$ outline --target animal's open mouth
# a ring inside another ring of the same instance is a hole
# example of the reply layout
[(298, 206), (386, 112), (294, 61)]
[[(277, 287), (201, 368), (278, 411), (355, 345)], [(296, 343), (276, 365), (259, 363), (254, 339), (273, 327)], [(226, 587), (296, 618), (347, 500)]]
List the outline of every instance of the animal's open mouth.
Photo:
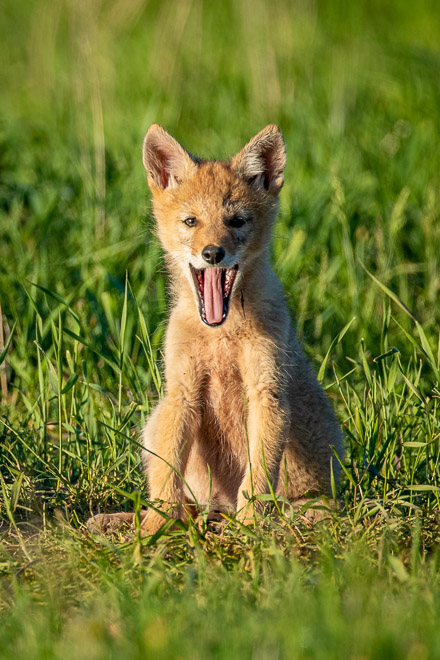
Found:
[(190, 266), (191, 271), (200, 302), (199, 311), (202, 321), (209, 326), (218, 326), (224, 322), (228, 314), (230, 297), (234, 283), (238, 270), (238, 264), (231, 268), (223, 268), (211, 267), (198, 270), (191, 265)]

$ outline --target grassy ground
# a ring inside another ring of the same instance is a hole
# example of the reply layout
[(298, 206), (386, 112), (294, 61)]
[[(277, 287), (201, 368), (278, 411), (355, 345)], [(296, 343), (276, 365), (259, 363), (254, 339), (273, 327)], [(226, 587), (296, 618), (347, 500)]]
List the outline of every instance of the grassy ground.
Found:
[[(2, 110), (0, 122), (0, 333), (1, 389), (0, 428), (0, 610), (0, 656), (39, 658), (406, 658), (425, 660), (440, 655), (439, 512), (440, 498), (439, 337), (440, 165), (439, 9), (435, 2), (362, 2), (150, 0), (5, 1), (0, 22)], [(141, 549), (139, 540), (89, 538), (82, 523), (93, 510), (135, 509), (146, 496), (138, 452), (139, 429), (162, 392), (161, 351), (167, 308), (165, 274), (152, 224), (141, 156), (142, 137), (151, 122), (158, 121), (195, 153), (223, 157), (233, 154), (266, 123), (279, 122), (287, 140), (289, 163), (273, 245), (273, 262), (283, 284), (303, 342), (335, 406), (344, 429), (347, 452), (339, 513), (311, 529), (301, 516), (271, 517), (256, 530), (240, 528), (233, 520), (222, 529), (208, 529), (202, 520), (185, 531), (166, 531)]]

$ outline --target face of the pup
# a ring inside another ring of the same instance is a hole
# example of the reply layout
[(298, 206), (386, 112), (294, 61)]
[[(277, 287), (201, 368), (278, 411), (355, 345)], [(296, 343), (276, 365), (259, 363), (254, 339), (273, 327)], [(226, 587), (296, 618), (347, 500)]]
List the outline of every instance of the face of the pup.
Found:
[(231, 300), (245, 277), (247, 268), (267, 246), (271, 227), (277, 208), (278, 194), (283, 182), (283, 171), (285, 164), (285, 148), (281, 133), (277, 127), (269, 126), (258, 134), (229, 163), (200, 161), (189, 154), (161, 127), (153, 125), (147, 133), (144, 143), (144, 163), (153, 197), (153, 205), (158, 228), (158, 234), (172, 268), (180, 268), (192, 285), (201, 321), (209, 326), (218, 326), (225, 322)]

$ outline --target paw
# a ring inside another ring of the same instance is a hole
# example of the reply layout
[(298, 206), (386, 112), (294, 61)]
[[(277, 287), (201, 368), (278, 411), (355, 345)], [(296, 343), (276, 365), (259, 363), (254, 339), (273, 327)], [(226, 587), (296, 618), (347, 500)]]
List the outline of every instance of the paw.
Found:
[(86, 525), (90, 533), (98, 533), (113, 532), (125, 529), (134, 524), (134, 513), (119, 512), (121, 513), (107, 514), (98, 514), (88, 519)]
[(254, 525), (263, 512), (263, 508), (258, 501), (250, 502), (247, 500), (242, 501), (244, 502), (239, 502), (237, 507), (236, 520), (240, 523), (244, 525), (249, 526)]
[(256, 517), (252, 515), (242, 514), (237, 514), (236, 517), (236, 521), (245, 526), (248, 527), (255, 525), (256, 521)]
[[(308, 522), (313, 523), (332, 518), (332, 514), (336, 511), (334, 500), (325, 498), (326, 499), (315, 499), (301, 498), (293, 503), (296, 512), (302, 515)], [(305, 505), (309, 505), (306, 509)]]
[(167, 519), (155, 511), (150, 509), (142, 522), (141, 527), (141, 532), (142, 536), (149, 536), (153, 535), (163, 526)]

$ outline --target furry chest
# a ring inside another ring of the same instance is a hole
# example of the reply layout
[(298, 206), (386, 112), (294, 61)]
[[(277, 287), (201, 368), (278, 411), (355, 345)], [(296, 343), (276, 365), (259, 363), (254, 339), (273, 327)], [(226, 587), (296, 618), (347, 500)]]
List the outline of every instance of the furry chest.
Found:
[(234, 364), (228, 363), (221, 365), (212, 365), (208, 372), (203, 393), (205, 421), (213, 417), (213, 421), (225, 439), (233, 440), (232, 436), (242, 435), (244, 431), (244, 425), (246, 402), (244, 385), (238, 367)]

